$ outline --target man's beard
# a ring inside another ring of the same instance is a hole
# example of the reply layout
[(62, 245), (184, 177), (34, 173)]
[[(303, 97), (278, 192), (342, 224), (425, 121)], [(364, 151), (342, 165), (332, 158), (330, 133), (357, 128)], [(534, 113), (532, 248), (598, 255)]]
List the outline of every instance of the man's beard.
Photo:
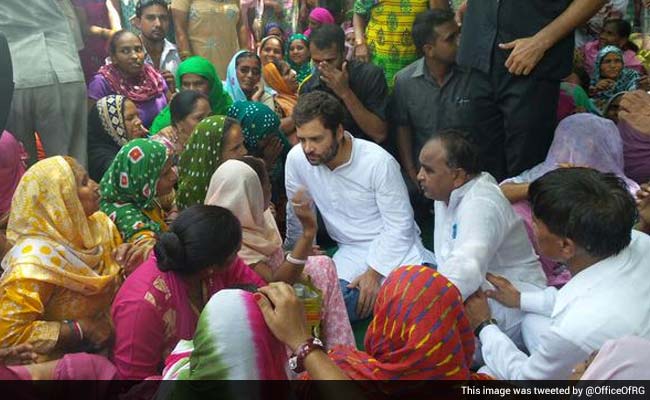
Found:
[(340, 144), (336, 138), (334, 138), (334, 142), (327, 152), (318, 160), (316, 161), (312, 161), (308, 158), (309, 163), (312, 165), (316, 166), (326, 164), (333, 160), (336, 156), (338, 152), (340, 145)]

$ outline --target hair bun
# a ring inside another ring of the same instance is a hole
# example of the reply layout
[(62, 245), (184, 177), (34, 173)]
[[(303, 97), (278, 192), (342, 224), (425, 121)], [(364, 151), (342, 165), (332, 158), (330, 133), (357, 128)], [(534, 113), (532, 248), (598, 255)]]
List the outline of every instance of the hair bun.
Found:
[(184, 246), (177, 234), (173, 232), (165, 232), (160, 235), (154, 249), (157, 260), (157, 264), (160, 271), (172, 271), (182, 269), (185, 262), (185, 251)]

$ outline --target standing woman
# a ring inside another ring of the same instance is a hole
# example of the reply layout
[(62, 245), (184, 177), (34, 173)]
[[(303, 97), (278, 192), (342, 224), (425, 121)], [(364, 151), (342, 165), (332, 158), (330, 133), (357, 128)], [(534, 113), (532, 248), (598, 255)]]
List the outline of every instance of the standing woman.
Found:
[(309, 48), (309, 39), (303, 34), (297, 33), (290, 36), (288, 43), (287, 56), (287, 60), (292, 69), (296, 72), (296, 78), (299, 86), (312, 72), (311, 63), (311, 58)]
[(240, 9), (240, 2), (236, 0), (215, 1), (211, 0), (172, 0), (171, 6), (173, 19), (176, 31), (177, 45), (182, 59), (195, 55), (200, 55), (212, 62), (220, 76), (226, 75), (227, 61), (239, 48), (249, 48), (249, 33)]
[(274, 102), (271, 90), (265, 87), (264, 83), (261, 79), (262, 75), (262, 65), (260, 57), (255, 53), (245, 50), (241, 50), (233, 56), (228, 66), (226, 78), (224, 85), (226, 90), (234, 102), (241, 102), (245, 101), (260, 102), (270, 108), (274, 108)]
[(88, 96), (91, 104), (103, 97), (114, 94), (118, 94), (124, 96), (135, 103), (138, 109), (140, 118), (144, 126), (148, 128), (158, 113), (166, 106), (168, 88), (164, 78), (154, 67), (144, 62), (144, 49), (140, 38), (132, 33), (122, 30), (114, 34), (109, 43), (110, 58), (112, 62), (101, 67), (88, 86)]
[(389, 88), (393, 88), (394, 76), (397, 72), (417, 59), (416, 49), (413, 43), (411, 31), (416, 15), (424, 11), (430, 7), (434, 8), (435, 0), (356, 0), (354, 4), (354, 12), (353, 21), (355, 33), (355, 58), (364, 62), (370, 61), (384, 70)]

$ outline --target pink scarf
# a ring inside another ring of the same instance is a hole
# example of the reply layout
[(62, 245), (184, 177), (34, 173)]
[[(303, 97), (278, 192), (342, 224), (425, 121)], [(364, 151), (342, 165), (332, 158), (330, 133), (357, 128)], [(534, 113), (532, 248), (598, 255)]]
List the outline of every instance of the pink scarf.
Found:
[(107, 81), (112, 90), (117, 94), (125, 96), (132, 101), (137, 102), (145, 102), (161, 95), (164, 91), (164, 84), (163, 77), (150, 65), (146, 63), (143, 66), (143, 70), (140, 75), (134, 78), (126, 78), (120, 70), (113, 64), (108, 64), (101, 67), (99, 72)]
[(25, 172), (25, 161), (27, 157), (22, 145), (14, 137), (10, 132), (4, 131), (0, 136), (0, 216), (8, 212), (10, 208), (13, 195), (16, 188), (21, 178)]
[[(309, 15), (309, 19), (313, 20), (320, 23), (324, 25), (327, 24), (335, 24), (335, 20), (331, 13), (325, 8), (321, 7), (316, 7), (311, 11)], [(307, 29), (304, 33), (308, 38), (311, 33), (311, 29)]]

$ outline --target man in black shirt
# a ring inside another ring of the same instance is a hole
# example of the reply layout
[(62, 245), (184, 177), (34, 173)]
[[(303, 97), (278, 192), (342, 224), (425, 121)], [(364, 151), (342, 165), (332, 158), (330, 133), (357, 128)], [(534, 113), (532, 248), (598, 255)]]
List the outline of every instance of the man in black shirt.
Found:
[(300, 86), (299, 94), (303, 94), (318, 90), (325, 91), (338, 97), (344, 104), (347, 111), (344, 121), (344, 129), (348, 131), (355, 137), (370, 140), (380, 144), (386, 140), (388, 131), (386, 119), (386, 112), (388, 101), (388, 88), (383, 70), (372, 64), (353, 61), (346, 62), (344, 57), (345, 45), (345, 35), (342, 29), (336, 25), (324, 25), (312, 32), (310, 39), (310, 49), (312, 61), (317, 70)]
[(593, 16), (604, 4), (605, 0), (468, 0), (462, 26), (461, 42), (458, 58), (459, 64), (473, 69), (470, 100), (475, 137), (481, 151), (485, 169), (494, 175), (497, 180), (514, 176), (544, 160), (553, 137), (556, 121), (556, 114), (560, 80), (569, 75), (572, 69), (573, 41), (573, 30)]

